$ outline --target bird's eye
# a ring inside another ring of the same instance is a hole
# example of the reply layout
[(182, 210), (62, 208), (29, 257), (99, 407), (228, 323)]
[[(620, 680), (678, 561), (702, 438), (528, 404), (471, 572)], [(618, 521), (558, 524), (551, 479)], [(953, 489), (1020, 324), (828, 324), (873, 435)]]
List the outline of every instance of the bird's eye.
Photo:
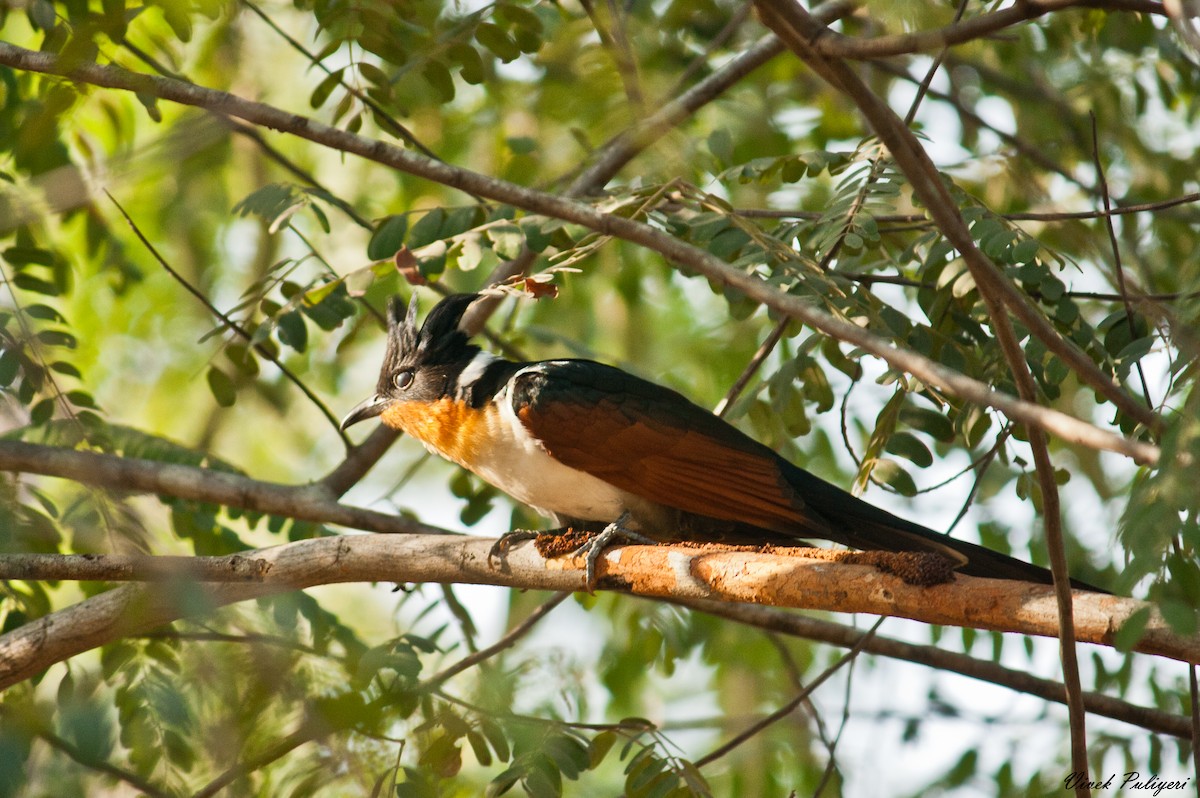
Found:
[(414, 374), (412, 370), (405, 369), (396, 374), (394, 378), (394, 384), (397, 389), (404, 390), (408, 389), (412, 384), (414, 380)]

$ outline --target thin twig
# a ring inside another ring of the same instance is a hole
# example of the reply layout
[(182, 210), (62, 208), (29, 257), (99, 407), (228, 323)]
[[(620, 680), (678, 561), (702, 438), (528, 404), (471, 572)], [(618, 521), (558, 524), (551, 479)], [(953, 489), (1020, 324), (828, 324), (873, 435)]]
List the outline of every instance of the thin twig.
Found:
[(229, 768), (213, 779), (205, 786), (193, 794), (193, 798), (210, 798), (238, 779), (244, 777), (281, 758), (302, 745), (321, 739), (339, 730), (327, 722), (318, 722), (307, 718), (297, 729), (255, 756), (241, 761)]
[(173, 793), (160, 789), (138, 774), (118, 767), (108, 762), (96, 760), (84, 755), (81, 750), (63, 738), (46, 729), (38, 729), (37, 736), (54, 748), (64, 753), (71, 759), (85, 767), (107, 775), (128, 784), (136, 790), (152, 798), (172, 798)]
[[(1159, 201), (1117, 206), (1107, 210), (1044, 212), (1014, 212), (997, 215), (1009, 221), (1029, 221), (1050, 222), (1099, 219), (1108, 216), (1116, 216), (1164, 210), (1182, 205), (1200, 202), (1200, 193), (1191, 193)], [(749, 218), (796, 219), (817, 220), (824, 217), (822, 212), (814, 211), (750, 208), (736, 208), (732, 213)], [(930, 222), (928, 214), (881, 214), (873, 217), (878, 223), (893, 224)]]
[[(896, 275), (872, 274), (838, 271), (833, 276), (867, 284), (879, 283), (926, 289), (937, 289), (936, 284)], [(1129, 297), (1114, 293), (1066, 290), (1063, 295), (1078, 299), (1101, 301), (1125, 302)], [(1134, 295), (1137, 300), (1158, 302), (1200, 298), (1200, 291)], [(1043, 295), (1037, 291), (1028, 291), (1029, 296), (1040, 299)]]
[[(444, 584), (440, 586), (444, 602), (448, 610), (458, 623), (460, 632), (468, 652), (474, 654), (479, 650), (476, 638), (478, 631), (469, 611), (458, 598), (452, 585)], [(424, 462), (424, 457), (417, 462)]]
[(679, 74), (670, 90), (664, 96), (662, 102), (664, 104), (671, 101), (686, 91), (688, 83), (695, 74), (710, 62), (713, 55), (728, 43), (750, 16), (752, 6), (748, 3), (738, 4), (720, 31), (705, 42), (704, 50), (691, 60)]
[(208, 311), (222, 322), (229, 330), (252, 346), (263, 358), (274, 364), (287, 379), (294, 384), (327, 419), (337, 432), (348, 450), (352, 447), (352, 443), (341, 428), (340, 421), (317, 395), (293, 372), (279, 360), (277, 356), (262, 344), (254, 341), (253, 337), (239, 325), (220, 310), (198, 289), (194, 286), (181, 274), (174, 269), (158, 251), (112, 194), (105, 190), (104, 192), (132, 229), (135, 235), (167, 273), (199, 301)]
[(724, 417), (732, 405), (744, 390), (770, 353), (780, 341), (792, 320), (785, 316), (780, 319), (770, 333), (751, 358), (742, 372), (714, 409), (713, 413), (719, 417)]
[[(1032, 450), (1038, 480), (1042, 496), (1042, 510), (1046, 540), (1058, 609), (1061, 659), (1069, 719), (1073, 772), (1082, 773), (1084, 777), (1076, 782), (1075, 795), (1085, 798), (1091, 794), (1087, 781), (1089, 765), (1087, 756), (1086, 715), (1080, 679), (1070, 583), (1062, 527), (1061, 507), (1058, 488), (1045, 434), (1040, 430), (1028, 429), (1028, 442)], [(1026, 373), (1017, 375), (1022, 392), (1032, 393), (1033, 382), (1026, 363), (1021, 360)]]
[(826, 681), (840, 669), (854, 660), (885, 619), (880, 618), (864, 636), (846, 654), (816, 677), (808, 686), (788, 702), (762, 719), (751, 725), (728, 741), (707, 754), (695, 760), (694, 765), (700, 768), (724, 756), (774, 723), (790, 714), (818, 687)]
[[(1096, 116), (1094, 111), (1090, 111), (1094, 163), (1097, 173), (1097, 180), (1105, 212), (1104, 219), (1113, 257), (1114, 270), (1118, 291), (1124, 306), (1126, 322), (1132, 341), (1137, 339), (1137, 331), (1132, 307), (1126, 286), (1120, 248), (1111, 214), (1111, 201), (1106, 177), (1100, 153)], [(1140, 358), (1135, 364), (1141, 382), (1143, 394), (1147, 407), (1153, 408), (1154, 404), (1150, 396), (1148, 382)]]
[(638, 72), (628, 41), (621, 27), (621, 23), (611, 1), (606, 1), (612, 22), (612, 30), (600, 17), (592, 0), (578, 0), (595, 29), (604, 48), (609, 52), (623, 85), (628, 100), (636, 116), (640, 116), (645, 106), (645, 99), (640, 87)]
[(533, 627), (572, 594), (568, 592), (560, 592), (548, 599), (537, 607), (520, 623), (493, 644), (465, 657), (426, 680), (422, 681), (418, 689), (424, 692), (436, 690), (447, 681), (462, 672), (491, 658), (512, 646), (531, 631)]

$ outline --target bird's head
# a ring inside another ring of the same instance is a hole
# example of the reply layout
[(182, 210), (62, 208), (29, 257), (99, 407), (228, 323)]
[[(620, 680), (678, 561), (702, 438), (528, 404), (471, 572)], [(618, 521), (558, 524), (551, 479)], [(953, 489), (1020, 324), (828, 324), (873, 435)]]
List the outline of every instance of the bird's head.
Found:
[(415, 292), (406, 309), (398, 297), (389, 302), (387, 346), (375, 393), (351, 410), (340, 424), (343, 430), (356, 423), (380, 415), (394, 404), (412, 402), (433, 402), (456, 394), (459, 375), (481, 350), (470, 343), (468, 334), (462, 328), (464, 312), (479, 298), (479, 294), (459, 294), (448, 296), (435, 306), (419, 329), (416, 324), (417, 300)]

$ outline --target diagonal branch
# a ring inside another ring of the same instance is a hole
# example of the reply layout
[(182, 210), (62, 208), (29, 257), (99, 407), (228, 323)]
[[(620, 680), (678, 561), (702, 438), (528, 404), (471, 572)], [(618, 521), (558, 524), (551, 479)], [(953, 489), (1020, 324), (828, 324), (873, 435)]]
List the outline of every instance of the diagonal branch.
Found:
[(341, 504), (329, 498), (327, 489), (313, 486), (292, 486), (256, 480), (237, 474), (196, 467), (12, 441), (0, 441), (0, 471), (30, 473), (69, 479), (92, 486), (127, 492), (148, 492), (181, 499), (210, 503), (303, 520), (383, 533), (436, 534), (442, 530), (402, 517)]
[(1110, 401), (1124, 414), (1153, 430), (1161, 427), (1158, 416), (1112, 382), (1075, 343), (1060, 336), (1053, 326), (977, 247), (940, 173), (913, 133), (882, 99), (873, 93), (844, 62), (826, 59), (809, 45), (827, 30), (792, 0), (756, 0), (765, 21), (793, 52), (834, 87), (846, 94), (856, 103), (879, 138), (886, 146), (907, 178), (916, 196), (926, 208), (942, 233), (960, 254), (986, 302), (1001, 301), (1026, 328), (1067, 364), (1088, 385)]
[[(843, 61), (827, 59), (813, 50), (803, 33), (821, 29), (793, 0), (759, 0), (763, 19), (798, 57), (856, 102), (912, 183), (913, 188), (945, 235), (959, 250), (980, 289), (996, 339), (1012, 372), (1022, 401), (1037, 402), (1037, 388), (1006, 311), (1006, 305), (1033, 330), (1032, 318), (1049, 330), (1037, 335), (1059, 354), (1079, 355), (1078, 360), (1086, 361), (1087, 371), (1075, 370), (1091, 384), (1093, 372), (1104, 381), (1088, 356), (1063, 342), (1049, 323), (977, 248), (933, 162), (906, 125)], [(1075, 631), (1066, 552), (1062, 536), (1062, 514), (1054, 468), (1044, 430), (1029, 428), (1028, 437), (1042, 497), (1046, 538), (1054, 587), (1064, 682), (1066, 686), (1072, 748), (1072, 768), (1086, 777), (1088, 771), (1086, 727), (1086, 714), (1075, 653)], [(1105, 394), (1121, 408), (1134, 407), (1134, 400), (1110, 384)], [(1075, 789), (1080, 794), (1088, 794), (1086, 783)]]
[[(1131, 416), (1153, 427), (1158, 419), (1105, 379), (1086, 354), (1059, 337), (1050, 324), (975, 246), (967, 227), (933, 163), (906, 124), (841, 61), (825, 59), (809, 45), (814, 32), (822, 29), (794, 2), (790, 0), (758, 0), (764, 22), (778, 34), (800, 59), (853, 99), (893, 155), (944, 234), (958, 248), (981, 291), (996, 338), (1013, 375), (1022, 401), (1037, 402), (1036, 386), (1006, 310), (1006, 305), (1052, 349), (1074, 365), (1077, 371), (1089, 384), (1107, 384), (1106, 396)], [(1086, 775), (1088, 771), (1084, 709), (1076, 652), (1070, 584), (1061, 526), (1061, 512), (1057, 484), (1044, 430), (1030, 428), (1028, 436), (1043, 500), (1043, 514), (1058, 616), (1061, 656), (1070, 721), (1073, 769), (1085, 775), (1076, 793), (1087, 796)]]
[[(1057, 411), (1016, 399), (848, 322), (815, 308), (803, 298), (781, 292), (756, 275), (738, 270), (711, 254), (647, 224), (603, 212), (581, 202), (552, 195), (422, 157), (406, 150), (325, 125), (320, 122), (232, 95), (164, 78), (133, 73), (117, 67), (92, 64), (65, 64), (52, 54), (36, 52), (0, 42), (0, 64), (23, 70), (59, 75), (94, 85), (149, 94), (167, 100), (216, 110), (395, 168), (453, 188), (471, 192), (530, 211), (581, 224), (604, 235), (616, 236), (656, 251), (678, 266), (684, 266), (720, 283), (738, 289), (751, 298), (878, 357), (894, 367), (969, 402), (992, 407), (1019, 422), (1041, 427), (1065, 441), (1098, 449), (1115, 451), (1143, 463), (1156, 463), (1160, 452), (1155, 446), (1128, 439)], [(1138, 412), (1147, 412), (1135, 403)]]
[[(655, 111), (602, 145), (592, 159), (592, 163), (577, 176), (565, 192), (567, 196), (578, 197), (597, 193), (630, 161), (657, 140), (761, 66), (784, 51), (784, 46), (775, 35), (769, 33), (678, 96), (665, 102)], [(826, 25), (853, 12), (855, 5), (847, 0), (828, 0), (813, 7), (812, 15)]]

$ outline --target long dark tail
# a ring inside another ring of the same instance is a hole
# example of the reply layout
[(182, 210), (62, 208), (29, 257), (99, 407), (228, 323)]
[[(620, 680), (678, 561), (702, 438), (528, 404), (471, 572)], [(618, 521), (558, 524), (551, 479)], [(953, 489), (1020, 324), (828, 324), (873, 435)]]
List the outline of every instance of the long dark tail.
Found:
[[(809, 506), (829, 521), (835, 532), (834, 541), (860, 550), (919, 551), (939, 553), (961, 564), (957, 569), (960, 573), (973, 576), (1053, 584), (1050, 570), (972, 543), (955, 539), (894, 515), (857, 498), (843, 490), (789, 463), (785, 472), (790, 483)], [(1109, 592), (1072, 578), (1071, 585), (1077, 589), (1105, 593)]]

